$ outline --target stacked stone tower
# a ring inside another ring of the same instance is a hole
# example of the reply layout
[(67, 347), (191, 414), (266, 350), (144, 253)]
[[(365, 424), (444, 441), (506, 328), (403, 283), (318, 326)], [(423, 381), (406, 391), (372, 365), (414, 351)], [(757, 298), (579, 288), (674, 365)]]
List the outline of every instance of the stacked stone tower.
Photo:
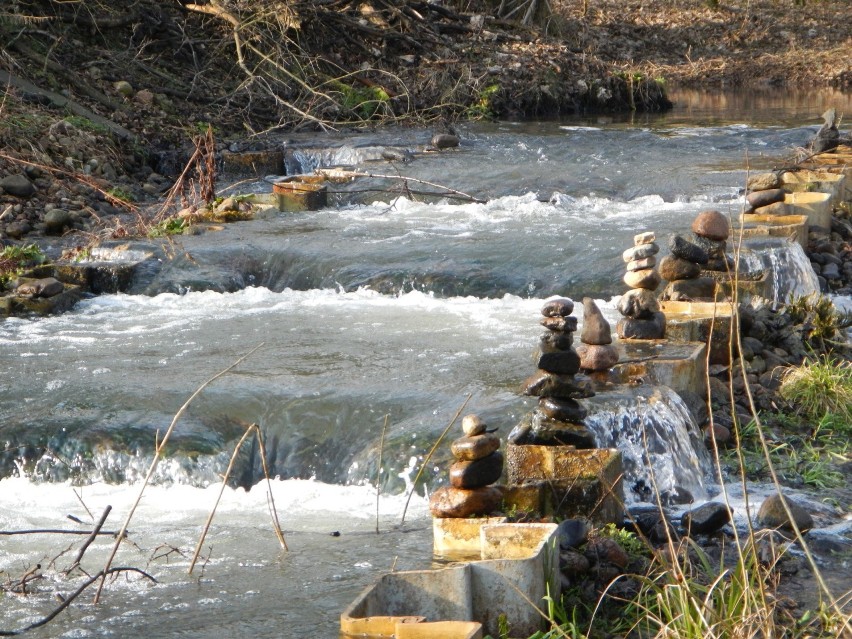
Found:
[(660, 308), (654, 293), (660, 282), (660, 277), (656, 270), (656, 255), (659, 251), (654, 232), (646, 232), (634, 236), (634, 246), (624, 252), (622, 256), (627, 265), (627, 271), (623, 281), (632, 288), (624, 294), (618, 304), (618, 310), (625, 317), (617, 323), (616, 331), (621, 339), (661, 339), (665, 337), (666, 322), (664, 314), (660, 312)]
[(692, 233), (692, 241), (707, 253), (708, 261), (704, 268), (708, 271), (726, 271), (729, 266), (726, 255), (727, 241), (730, 234), (730, 224), (727, 218), (720, 212), (716, 210), (706, 210), (697, 215), (691, 227)]
[(521, 388), (523, 394), (540, 398), (537, 409), (514, 428), (508, 439), (511, 444), (569, 445), (579, 448), (594, 448), (594, 438), (583, 423), (587, 411), (575, 400), (593, 395), (589, 381), (576, 376), (580, 369), (580, 357), (573, 348), (573, 334), (577, 328), (577, 318), (573, 316), (574, 302), (568, 298), (558, 298), (549, 301), (543, 306), (541, 323), (547, 331), (541, 336), (537, 372), (524, 381)]
[(702, 268), (709, 263), (709, 257), (706, 251), (700, 246), (690, 241), (680, 234), (674, 234), (670, 239), (669, 244), (670, 254), (662, 259), (660, 265), (660, 275), (669, 282), (661, 296), (662, 300), (681, 301), (711, 300), (715, 298), (716, 281), (712, 278), (702, 276)]
[(450, 486), (437, 489), (430, 498), (430, 510), (435, 518), (463, 518), (490, 514), (500, 508), (502, 497), (502, 491), (493, 484), (500, 479), (503, 468), (503, 454), (499, 451), (500, 441), (498, 436), (488, 431), (484, 422), (477, 415), (468, 415), (463, 418), (462, 425), (464, 436), (455, 440), (450, 447), (455, 460), (450, 469)]

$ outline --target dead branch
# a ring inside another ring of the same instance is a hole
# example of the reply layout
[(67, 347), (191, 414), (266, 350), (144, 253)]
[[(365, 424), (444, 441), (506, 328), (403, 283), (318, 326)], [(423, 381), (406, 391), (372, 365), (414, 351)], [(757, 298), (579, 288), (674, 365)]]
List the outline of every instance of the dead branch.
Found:
[(315, 173), (326, 176), (331, 179), (343, 179), (359, 177), (385, 179), (398, 180), (403, 182), (403, 186), (407, 189), (407, 184), (411, 182), (436, 188), (443, 189), (445, 193), (426, 193), (429, 195), (434, 195), (439, 196), (449, 194), (453, 195), (458, 199), (463, 199), (472, 203), (485, 204), (487, 201), (446, 186), (424, 180), (398, 175), (377, 174), (377, 173), (353, 171), (346, 171), (339, 169), (326, 169), (320, 168), (315, 170)]
[(60, 605), (49, 614), (41, 619), (20, 629), (8, 631), (0, 629), (0, 636), (15, 636), (20, 635), (45, 625), (51, 621), (64, 610), (81, 594), (96, 581), (109, 575), (125, 572), (135, 572), (154, 583), (158, 583), (156, 579), (148, 573), (139, 569), (131, 567), (115, 567), (100, 571), (86, 580), (77, 590), (63, 600)]
[(75, 559), (68, 571), (69, 572), (79, 565), (82, 558), (90, 544), (95, 540), (104, 524), (112, 508), (112, 505), (107, 505), (100, 519), (91, 533), (81, 546)]
[(114, 536), (119, 533), (116, 531), (99, 531), (56, 529), (29, 529), (27, 530), (22, 530), (0, 531), (0, 536), (28, 535), (31, 534), (54, 534), (77, 535), (91, 535), (96, 532), (97, 535), (110, 536)]

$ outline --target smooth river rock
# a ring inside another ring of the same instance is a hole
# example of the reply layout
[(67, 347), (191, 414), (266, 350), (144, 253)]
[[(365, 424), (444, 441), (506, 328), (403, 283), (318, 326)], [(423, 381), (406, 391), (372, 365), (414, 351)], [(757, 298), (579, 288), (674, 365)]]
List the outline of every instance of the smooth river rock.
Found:
[(573, 342), (573, 332), (564, 332), (548, 331), (540, 336), (539, 347), (542, 353), (565, 351), (571, 349)]
[[(792, 526), (783, 505), (781, 496), (776, 493), (766, 498), (759, 508), (756, 519), (757, 523), (764, 527), (777, 529), (787, 532), (792, 532)], [(813, 527), (814, 523), (812, 516), (801, 506), (786, 496), (784, 499), (792, 515), (794, 521), (801, 532), (805, 532)]]
[(623, 261), (626, 263), (656, 255), (659, 251), (659, 247), (655, 242), (650, 242), (632, 247), (624, 251), (622, 255)]
[(582, 369), (592, 371), (599, 371), (608, 370), (618, 362), (619, 358), (618, 350), (610, 344), (604, 345), (598, 345), (582, 344), (576, 348), (580, 358), (580, 364)]
[(550, 397), (544, 397), (539, 400), (538, 411), (544, 416), (557, 421), (577, 423), (582, 421), (587, 415), (588, 411), (575, 400), (567, 399), (561, 399)]
[(752, 175), (747, 179), (747, 189), (749, 192), (756, 191), (763, 191), (771, 189), (776, 189), (782, 187), (782, 182), (780, 174), (775, 172), (769, 172)]
[(730, 224), (727, 217), (717, 210), (706, 210), (699, 213), (694, 220), (691, 227), (692, 232), (700, 236), (711, 240), (722, 241), (727, 240), (730, 234)]
[(709, 259), (707, 252), (701, 247), (689, 241), (680, 234), (676, 234), (670, 237), (669, 246), (672, 255), (682, 259), (693, 263), (702, 265), (707, 263)]
[(660, 264), (659, 271), (662, 278), (669, 281), (684, 280), (694, 279), (700, 276), (701, 270), (699, 265), (681, 258), (669, 255), (663, 258)]
[(629, 271), (635, 271), (653, 268), (656, 266), (656, 258), (653, 256), (635, 260), (633, 260), (627, 263), (626, 270)]
[(709, 534), (716, 531), (729, 522), (731, 518), (729, 509), (725, 504), (717, 502), (707, 502), (684, 513), (681, 518), (681, 526), (688, 531), (690, 535), (699, 534)]
[(500, 438), (491, 432), (479, 435), (462, 437), (455, 440), (451, 445), (451, 451), (455, 459), (459, 461), (474, 461), (490, 455), (499, 449), (500, 443)]
[(641, 318), (623, 317), (617, 324), (616, 330), (620, 338), (625, 339), (640, 339), (644, 340), (661, 339), (665, 338), (666, 326), (666, 321), (665, 314), (659, 311), (654, 313), (649, 318)]
[(571, 316), (551, 316), (549, 317), (544, 317), (540, 320), (540, 324), (549, 330), (563, 332), (575, 332), (578, 325), (578, 321), (577, 317)]
[(486, 430), (486, 424), (478, 415), (470, 414), (464, 417), (462, 421), (462, 431), (466, 436), (470, 437), (483, 434)]
[(525, 395), (543, 397), (552, 397), (566, 399), (580, 399), (593, 396), (594, 392), (588, 380), (579, 378), (569, 375), (559, 375), (539, 370), (523, 382), (521, 386), (521, 393)]
[(13, 174), (0, 179), (0, 188), (10, 195), (26, 199), (32, 197), (36, 191), (34, 184), (23, 174)]
[(632, 289), (621, 296), (617, 305), (617, 309), (623, 316), (633, 318), (648, 318), (660, 310), (659, 302), (656, 297), (652, 292), (645, 289)]
[(751, 207), (757, 209), (778, 202), (784, 201), (787, 192), (783, 189), (777, 188), (775, 189), (771, 189), (751, 192), (746, 196), (746, 200)]
[(648, 269), (639, 271), (628, 271), (623, 278), (624, 283), (630, 288), (640, 288), (652, 291), (656, 290), (659, 286), (661, 279), (659, 273), (654, 269)]
[(634, 235), (634, 246), (653, 243), (656, 239), (655, 232), (651, 231), (647, 231), (642, 233)]
[(569, 298), (558, 298), (547, 301), (541, 309), (541, 314), (546, 317), (564, 317), (572, 314), (574, 307), (574, 302)]
[(64, 291), (64, 284), (55, 278), (49, 277), (26, 282), (18, 286), (14, 292), (18, 295), (23, 296), (47, 298), (58, 295)]
[(432, 516), (442, 518), (464, 518), (479, 515), (487, 515), (499, 509), (502, 503), (503, 495), (502, 491), (493, 485), (475, 489), (460, 489), (449, 486), (445, 486), (434, 491), (430, 497), (429, 504)]
[(471, 489), (485, 487), (499, 480), (503, 469), (503, 457), (499, 450), (480, 459), (467, 461), (458, 461), (450, 466), (450, 483), (453, 488)]
[(547, 353), (543, 353), (539, 356), (537, 368), (552, 373), (567, 375), (574, 375), (579, 371), (580, 365), (580, 356), (573, 350), (565, 350), (563, 351), (555, 351)]
[(699, 277), (694, 279), (674, 281), (670, 282), (664, 290), (660, 299), (676, 301), (689, 301), (710, 299), (711, 300), (715, 298), (717, 284), (716, 280), (710, 277)]

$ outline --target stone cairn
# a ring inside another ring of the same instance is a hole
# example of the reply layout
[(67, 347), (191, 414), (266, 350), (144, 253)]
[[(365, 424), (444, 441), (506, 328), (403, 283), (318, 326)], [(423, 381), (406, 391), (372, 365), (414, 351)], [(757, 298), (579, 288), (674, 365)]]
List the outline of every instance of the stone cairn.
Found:
[(577, 352), (580, 357), (580, 368), (589, 371), (601, 371), (608, 370), (618, 362), (619, 358), (618, 350), (612, 344), (611, 327), (595, 303), (591, 298), (583, 298), (584, 318), (583, 329), (580, 337), (581, 345), (577, 348)]
[(669, 282), (661, 295), (661, 300), (682, 301), (715, 301), (717, 293), (717, 280), (703, 271), (726, 271), (728, 264), (725, 252), (726, 242), (730, 229), (727, 219), (718, 211), (709, 210), (700, 213), (693, 222), (692, 229), (693, 233), (689, 239), (679, 234), (671, 236), (669, 246), (671, 254), (663, 259), (660, 264), (660, 275)]
[(567, 298), (558, 298), (546, 302), (541, 311), (543, 317), (540, 322), (547, 329), (540, 339), (540, 350), (536, 373), (525, 380), (520, 388), (523, 395), (539, 397), (538, 409), (526, 416), (513, 429), (508, 438), (510, 444), (555, 445), (567, 445), (579, 448), (595, 448), (594, 437), (583, 423), (587, 412), (576, 400), (594, 395), (588, 378), (576, 378), (581, 366), (580, 357), (573, 348), (573, 334), (577, 328), (577, 318), (572, 316), (574, 302)]
[(498, 436), (488, 431), (485, 422), (476, 415), (471, 414), (464, 417), (462, 421), (463, 437), (456, 439), (450, 447), (455, 460), (450, 469), (450, 485), (438, 489), (430, 496), (430, 509), (433, 516), (439, 518), (463, 518), (486, 515), (499, 510), (502, 502), (503, 494), (499, 488), (493, 485), (501, 477), (503, 469), (503, 454), (499, 451), (500, 441)]
[(703, 270), (714, 272), (727, 272), (729, 268), (733, 268), (726, 254), (727, 246), (727, 240), (730, 235), (730, 224), (726, 216), (716, 210), (705, 210), (696, 216), (691, 227), (692, 233), (691, 241), (705, 251), (708, 257), (707, 263), (703, 266)]
[(631, 287), (620, 299), (617, 307), (623, 318), (617, 323), (616, 330), (620, 339), (661, 339), (665, 338), (666, 321), (654, 293), (660, 282), (660, 276), (656, 270), (656, 255), (659, 251), (654, 232), (646, 232), (634, 236), (634, 246), (623, 252), (622, 257), (627, 266), (627, 272), (624, 277), (624, 282)]
[(747, 183), (746, 207), (744, 213), (771, 217), (789, 215), (791, 211), (785, 201), (786, 192), (782, 187), (782, 180), (779, 173), (764, 173), (751, 176)]

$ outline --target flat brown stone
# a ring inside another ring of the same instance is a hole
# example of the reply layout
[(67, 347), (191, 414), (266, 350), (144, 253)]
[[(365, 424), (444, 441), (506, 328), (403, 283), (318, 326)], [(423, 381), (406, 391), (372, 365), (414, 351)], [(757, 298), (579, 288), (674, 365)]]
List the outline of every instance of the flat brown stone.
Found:
[(540, 324), (549, 330), (563, 332), (573, 332), (577, 330), (578, 320), (575, 316), (552, 316), (550, 317), (544, 317), (540, 320)]
[(653, 255), (649, 257), (643, 258), (631, 261), (627, 263), (626, 270), (629, 271), (634, 271), (648, 269), (653, 268), (656, 264), (656, 259)]
[(474, 489), (462, 489), (446, 486), (437, 489), (430, 497), (429, 504), (431, 513), (434, 517), (451, 518), (463, 518), (478, 515), (486, 515), (496, 511), (500, 508), (502, 502), (503, 494), (501, 490), (493, 485)]
[(579, 371), (580, 365), (580, 358), (574, 350), (567, 350), (563, 351), (555, 351), (541, 354), (538, 360), (538, 368), (548, 372), (565, 375), (574, 375)]
[(580, 364), (582, 369), (592, 371), (597, 371), (608, 370), (618, 362), (619, 358), (618, 350), (610, 344), (606, 345), (593, 345), (583, 344), (577, 347), (577, 351), (580, 357)]
[(503, 456), (498, 450), (491, 454), (476, 460), (457, 461), (450, 468), (450, 482), (452, 487), (464, 489), (471, 489), (485, 487), (499, 480), (503, 469)]
[(696, 278), (700, 276), (701, 270), (700, 265), (670, 255), (663, 258), (659, 267), (660, 276), (664, 279), (670, 281), (687, 280)]
[(541, 314), (546, 317), (564, 317), (569, 315), (573, 312), (574, 306), (574, 302), (569, 298), (556, 298), (545, 303), (541, 310)]
[(456, 439), (451, 445), (451, 451), (456, 460), (461, 461), (472, 461), (483, 458), (493, 453), (499, 449), (500, 445), (500, 438), (492, 432), (474, 436), (468, 436)]
[(554, 420), (566, 422), (581, 422), (587, 415), (587, 410), (575, 400), (567, 399), (560, 399), (549, 397), (544, 397), (539, 400), (538, 411), (542, 413), (544, 416)]
[(543, 397), (553, 397), (565, 399), (574, 399), (590, 397), (595, 394), (588, 379), (580, 378), (570, 375), (560, 375), (539, 370), (522, 383), (521, 393), (525, 395)]

